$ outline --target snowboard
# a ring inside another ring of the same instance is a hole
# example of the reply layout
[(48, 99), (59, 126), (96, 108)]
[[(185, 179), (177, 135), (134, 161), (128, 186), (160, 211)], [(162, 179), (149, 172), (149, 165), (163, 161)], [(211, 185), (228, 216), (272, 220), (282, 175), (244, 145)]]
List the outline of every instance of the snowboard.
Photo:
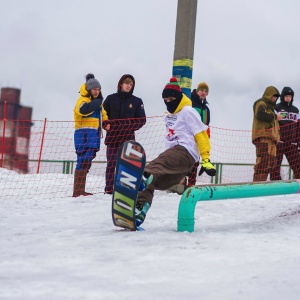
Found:
[(142, 146), (138, 143), (134, 141), (128, 141), (123, 143), (118, 150), (116, 162), (114, 185), (112, 200), (112, 218), (115, 226), (135, 231), (141, 229), (135, 225), (135, 210), (137, 197), (143, 174), (146, 162), (146, 155)]

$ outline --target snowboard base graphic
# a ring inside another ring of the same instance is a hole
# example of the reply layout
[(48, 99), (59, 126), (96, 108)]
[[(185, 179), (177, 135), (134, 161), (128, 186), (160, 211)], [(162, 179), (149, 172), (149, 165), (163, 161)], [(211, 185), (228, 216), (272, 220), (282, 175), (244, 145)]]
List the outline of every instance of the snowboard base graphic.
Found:
[(138, 229), (135, 223), (135, 211), (136, 201), (146, 162), (146, 156), (143, 147), (138, 143), (134, 141), (127, 141), (120, 146), (117, 155), (115, 176), (112, 200), (112, 217), (114, 225), (123, 228), (133, 230), (138, 230)]

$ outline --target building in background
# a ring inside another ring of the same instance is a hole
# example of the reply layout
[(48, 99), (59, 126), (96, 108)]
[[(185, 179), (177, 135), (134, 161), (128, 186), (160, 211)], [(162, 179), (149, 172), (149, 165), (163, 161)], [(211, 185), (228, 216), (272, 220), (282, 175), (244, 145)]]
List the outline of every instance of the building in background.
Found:
[(15, 171), (19, 173), (28, 173), (29, 148), (30, 136), (30, 129), (32, 125), (32, 107), (22, 106), (20, 102), (21, 89), (5, 87), (1, 88), (0, 103), (0, 167)]

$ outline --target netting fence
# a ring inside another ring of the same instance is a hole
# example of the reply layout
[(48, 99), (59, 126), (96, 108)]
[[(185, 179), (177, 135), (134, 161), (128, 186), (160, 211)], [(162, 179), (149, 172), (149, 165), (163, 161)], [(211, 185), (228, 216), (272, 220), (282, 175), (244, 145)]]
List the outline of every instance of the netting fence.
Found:
[[(63, 197), (72, 196), (73, 186), (73, 175), (76, 164), (76, 155), (74, 147), (74, 122), (68, 121), (51, 121), (41, 120), (16, 122), (7, 120), (0, 120), (1, 157), (0, 158), (0, 196), (12, 196), (22, 199), (29, 189), (32, 197), (41, 198)], [(238, 130), (219, 128), (211, 126), (211, 160), (216, 166), (218, 175), (212, 178), (204, 174), (197, 178), (197, 184), (251, 182), (253, 178), (253, 167), (255, 163), (255, 148), (251, 141), (251, 130)], [(136, 140), (144, 146), (148, 162), (159, 155), (165, 149), (164, 140), (165, 133), (164, 116), (147, 117), (147, 123), (139, 130), (135, 132)], [(106, 162), (106, 147), (104, 143), (105, 131), (103, 130), (100, 149), (93, 162), (87, 178), (87, 190), (95, 194), (104, 194)], [(281, 171), (282, 179), (291, 179), (293, 175), (285, 159)]]

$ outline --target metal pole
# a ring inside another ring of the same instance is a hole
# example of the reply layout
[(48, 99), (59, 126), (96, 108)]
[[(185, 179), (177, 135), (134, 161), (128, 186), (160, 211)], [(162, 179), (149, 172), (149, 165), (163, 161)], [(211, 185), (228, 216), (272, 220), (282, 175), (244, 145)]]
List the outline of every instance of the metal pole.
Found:
[(189, 97), (191, 96), (192, 80), (193, 62), (194, 52), (195, 30), (196, 24), (197, 4), (197, 0), (178, 0), (177, 13), (174, 56), (173, 63), (173, 77), (176, 77), (181, 87), (183, 92)]

